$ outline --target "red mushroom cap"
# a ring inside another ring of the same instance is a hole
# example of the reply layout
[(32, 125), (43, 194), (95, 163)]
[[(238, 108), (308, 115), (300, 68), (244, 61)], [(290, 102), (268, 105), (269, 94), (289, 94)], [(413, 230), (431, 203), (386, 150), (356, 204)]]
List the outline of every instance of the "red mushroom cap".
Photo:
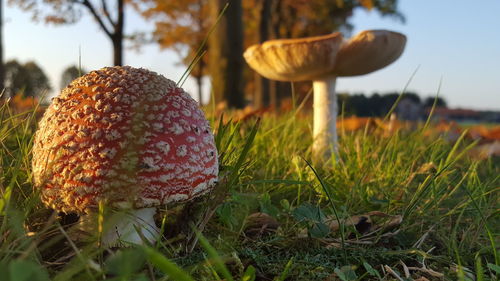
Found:
[(42, 201), (56, 210), (84, 213), (96, 207), (99, 201), (105, 201), (116, 207), (133, 207), (138, 208), (158, 206), (172, 202), (189, 200), (210, 190), (216, 184), (218, 172), (217, 152), (209, 123), (195, 101), (172, 81), (150, 70), (126, 67), (108, 67), (92, 72), (73, 81), (49, 106), (42, 119), (35, 137), (33, 152), (33, 168), (35, 184), (41, 191)]

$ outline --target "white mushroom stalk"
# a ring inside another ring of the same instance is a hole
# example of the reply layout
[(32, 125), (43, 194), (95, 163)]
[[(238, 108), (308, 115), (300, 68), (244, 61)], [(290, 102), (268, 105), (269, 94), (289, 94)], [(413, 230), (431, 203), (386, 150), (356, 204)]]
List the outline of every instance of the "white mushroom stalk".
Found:
[(244, 54), (247, 63), (255, 70), (266, 78), (283, 81), (313, 81), (314, 89), (314, 123), (313, 136), (314, 140), (313, 151), (315, 155), (321, 154), (330, 155), (328, 148), (331, 145), (335, 146), (337, 137), (335, 123), (336, 116), (335, 75), (331, 74), (335, 64), (337, 54), (342, 42), (342, 35), (338, 32), (323, 36), (295, 39), (284, 39), (267, 41), (262, 44), (249, 47)]
[(255, 70), (266, 78), (283, 81), (313, 81), (314, 101), (314, 121), (313, 136), (314, 140), (312, 150), (314, 158), (320, 160), (328, 159), (337, 149), (338, 142), (336, 128), (337, 106), (335, 87), (337, 77), (346, 76), (362, 75), (375, 71), (388, 65), (397, 59), (402, 54), (406, 41), (406, 37), (399, 33), (383, 30), (370, 30), (364, 31), (347, 41), (342, 42), (342, 35), (338, 32), (323, 36), (294, 39), (287, 39), (273, 40), (249, 47), (244, 54), (247, 63)]
[(313, 131), (313, 153), (318, 154), (327, 153), (331, 150), (337, 151), (338, 138), (336, 128), (336, 119), (338, 110), (337, 107), (337, 98), (335, 93), (336, 77), (332, 75), (324, 79), (313, 81), (314, 100), (313, 103), (314, 118)]
[(101, 243), (105, 245), (117, 245), (118, 241), (131, 244), (143, 244), (145, 240), (151, 243), (156, 242), (161, 234), (160, 235), (160, 230), (156, 225), (154, 218), (157, 209), (153, 207), (151, 208), (143, 208), (126, 212), (125, 212), (119, 216), (114, 224), (108, 226), (108, 229), (101, 238)]
[[(154, 218), (157, 210), (154, 206), (150, 208), (146, 208), (122, 210), (111, 214), (101, 214), (94, 212), (81, 215), (79, 222), (78, 229), (89, 234), (95, 233), (99, 234), (100, 241), (101, 245), (108, 247), (113, 247), (126, 246), (134, 244), (141, 245), (145, 243), (155, 243), (161, 235), (160, 230), (156, 225)], [(101, 216), (106, 219), (102, 221), (98, 218)]]

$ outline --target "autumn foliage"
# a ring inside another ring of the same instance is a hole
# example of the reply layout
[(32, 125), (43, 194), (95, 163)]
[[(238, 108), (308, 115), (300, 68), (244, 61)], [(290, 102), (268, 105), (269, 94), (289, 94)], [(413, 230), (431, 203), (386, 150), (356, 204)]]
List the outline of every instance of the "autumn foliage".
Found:
[[(226, 48), (217, 41), (230, 41), (229, 47), (241, 44), (245, 47), (270, 39), (285, 38), (293, 38), (326, 34), (341, 29), (348, 32), (352, 27), (349, 23), (349, 19), (357, 8), (376, 11), (385, 16), (392, 16), (401, 20), (405, 20), (397, 8), (397, 1), (393, 0), (374, 1), (370, 0), (339, 0), (335, 1), (317, 0), (234, 0), (228, 1), (230, 7), (225, 12), (225, 16), (230, 16), (231, 8), (241, 5), (242, 9), (243, 33), (242, 39), (226, 36), (226, 26), (233, 26), (237, 24), (234, 20), (226, 24), (223, 18), (220, 22), (216, 22), (217, 14), (222, 13), (221, 0), (195, 0), (173, 1), (143, 0), (135, 2), (134, 7), (147, 19), (155, 23), (155, 28), (152, 34), (152, 41), (158, 43), (160, 47), (172, 49), (179, 53), (180, 61), (187, 66), (194, 60), (197, 54), (206, 53), (198, 61), (195, 67), (191, 69), (191, 76), (195, 78), (199, 88), (197, 96), (201, 97), (202, 78), (207, 75), (211, 77), (213, 88), (228, 91), (224, 86), (218, 86), (218, 70), (228, 68), (227, 73), (237, 73), (244, 70), (244, 83), (240, 84), (241, 90), (231, 89), (232, 93), (221, 93), (214, 91), (216, 102), (227, 101), (229, 107), (243, 107), (240, 99), (232, 99), (231, 95), (245, 93), (247, 100), (251, 100), (257, 107), (270, 105), (279, 106), (280, 101), (290, 96), (289, 86), (273, 82), (260, 84), (259, 78), (243, 64), (235, 63), (225, 63), (225, 59), (237, 56), (241, 58), (241, 53), (235, 54), (222, 54), (226, 52), (234, 52), (233, 48)], [(228, 49), (219, 54), (215, 55), (209, 51), (214, 48)], [(216, 30), (210, 35), (210, 29), (215, 26)], [(223, 35), (217, 33), (217, 29), (222, 29)], [(207, 43), (200, 49), (203, 42)], [(206, 40), (209, 35), (211, 40)]]
[(24, 96), (20, 94), (16, 94), (11, 98), (6, 100), (0, 101), (0, 107), (7, 106), (9, 107), (11, 113), (14, 114), (18, 114), (23, 113), (32, 112), (37, 109), (37, 114), (42, 112), (40, 107), (39, 109), (39, 101), (37, 98), (31, 97), (24, 97)]

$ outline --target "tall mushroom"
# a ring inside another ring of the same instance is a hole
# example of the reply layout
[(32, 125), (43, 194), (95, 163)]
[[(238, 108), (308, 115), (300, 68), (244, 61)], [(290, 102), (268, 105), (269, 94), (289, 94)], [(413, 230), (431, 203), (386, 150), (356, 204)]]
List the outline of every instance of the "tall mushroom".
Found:
[(283, 81), (313, 81), (314, 100), (313, 153), (316, 158), (323, 159), (331, 154), (332, 150), (336, 151), (337, 141), (336, 125), (337, 105), (335, 87), (337, 77), (346, 76), (363, 75), (385, 67), (397, 59), (403, 52), (407, 38), (402, 34), (395, 32), (383, 30), (368, 30), (360, 33), (349, 40), (343, 42), (341, 34), (337, 32), (329, 35), (296, 39), (282, 39), (267, 41), (261, 44), (251, 46), (245, 51), (244, 56), (249, 66), (266, 78)]
[(142, 243), (142, 236), (153, 243), (160, 233), (153, 219), (157, 207), (176, 202), (183, 202), (206, 193), (215, 185), (218, 175), (218, 162), (214, 138), (207, 120), (195, 101), (172, 81), (151, 71), (126, 66), (122, 67), (104, 67), (76, 79), (55, 98), (44, 114), (35, 136), (32, 162), (35, 185), (41, 192), (42, 201), (53, 209), (65, 212), (75, 212), (82, 215), (82, 221), (93, 222), (100, 202), (114, 209), (125, 210), (127, 215), (109, 227), (109, 231), (102, 234), (102, 243), (115, 246), (119, 240), (131, 243)]

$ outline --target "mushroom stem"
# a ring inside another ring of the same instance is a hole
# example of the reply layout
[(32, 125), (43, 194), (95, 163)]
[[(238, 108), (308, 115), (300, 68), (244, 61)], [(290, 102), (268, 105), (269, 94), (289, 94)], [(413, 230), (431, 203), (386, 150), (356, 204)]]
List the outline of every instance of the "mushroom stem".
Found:
[(312, 149), (314, 159), (328, 159), (331, 155), (337, 151), (337, 135), (336, 128), (337, 106), (337, 102), (335, 92), (336, 76), (330, 76), (324, 79), (320, 79), (313, 81), (314, 101), (314, 117), (313, 136), (314, 140)]
[(153, 208), (144, 208), (133, 210), (129, 210), (120, 216), (112, 220), (112, 224), (107, 225), (101, 239), (102, 244), (106, 246), (115, 246), (121, 242), (125, 244), (131, 243), (132, 244), (144, 244), (145, 240), (154, 243), (158, 239), (160, 232), (154, 221), (154, 216), (156, 213), (156, 208), (152, 207)]
[(156, 242), (160, 234), (160, 229), (155, 225), (154, 216), (156, 212), (156, 207), (148, 208), (134, 209), (119, 212), (108, 217), (104, 220), (104, 225), (98, 225), (98, 214), (94, 213), (90, 213), (85, 215), (80, 218), (79, 229), (89, 233), (94, 232), (97, 228), (101, 234), (101, 244), (106, 247), (112, 247), (133, 244), (143, 245), (146, 240), (152, 243)]

